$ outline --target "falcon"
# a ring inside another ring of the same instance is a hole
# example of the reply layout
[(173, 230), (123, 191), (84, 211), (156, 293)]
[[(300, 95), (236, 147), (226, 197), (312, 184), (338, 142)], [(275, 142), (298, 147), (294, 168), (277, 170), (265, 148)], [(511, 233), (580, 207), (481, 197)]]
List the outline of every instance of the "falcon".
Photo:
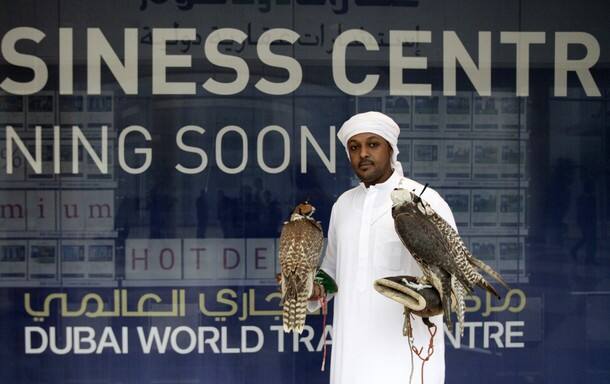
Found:
[(472, 293), (474, 287), (478, 286), (500, 298), (496, 290), (483, 276), (480, 271), (484, 272), (492, 277), (508, 290), (508, 285), (497, 272), (480, 260), (474, 257), (466, 247), (457, 232), (421, 198), (422, 191), (419, 196), (413, 191), (397, 188), (391, 194), (392, 204), (392, 214), (397, 234), (423, 271), (423, 275), (416, 284), (410, 283), (413, 288), (420, 289), (425, 285), (431, 285), (440, 293), (445, 325), (452, 331), (452, 323), (450, 317), (450, 307), (454, 308), (457, 314), (462, 333), (464, 328), (465, 295)]
[(285, 332), (294, 331), (300, 334), (304, 329), (308, 299), (312, 294), (314, 282), (323, 245), (323, 232), (320, 222), (316, 221), (312, 216), (315, 211), (315, 207), (305, 201), (294, 208), (289, 220), (283, 225), (280, 237), (279, 258), (281, 269), (281, 288), (283, 308), (283, 328)]

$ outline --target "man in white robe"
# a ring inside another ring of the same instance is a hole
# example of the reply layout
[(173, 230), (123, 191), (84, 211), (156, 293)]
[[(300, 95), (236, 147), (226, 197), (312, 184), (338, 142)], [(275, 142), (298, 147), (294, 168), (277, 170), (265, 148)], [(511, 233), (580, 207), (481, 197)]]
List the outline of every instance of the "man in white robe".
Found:
[[(402, 306), (375, 291), (373, 284), (377, 278), (400, 275), (422, 276), (422, 272), (395, 232), (391, 209), (390, 193), (397, 186), (422, 192), (424, 185), (404, 177), (398, 158), (397, 142), (400, 129), (391, 118), (376, 111), (357, 114), (345, 122), (338, 133), (338, 137), (345, 147), (352, 166), (362, 183), (342, 194), (333, 205), (328, 235), (328, 245), (321, 269), (335, 280), (339, 290), (334, 296), (333, 340), (330, 379), (330, 384), (403, 384), (408, 382), (411, 371), (411, 356), (407, 338), (402, 335), (404, 317)], [(444, 355), (444, 328), (441, 314), (430, 319), (438, 328), (434, 341), (434, 353), (425, 364), (424, 377), (426, 384), (443, 383), (445, 370)], [(421, 197), (455, 229), (455, 222), (449, 206), (432, 188), (427, 188)], [(430, 339), (429, 330), (418, 316), (412, 323), (415, 346), (427, 352)], [(414, 355), (413, 382), (419, 382), (421, 377), (421, 360)], [(317, 305), (311, 300), (309, 309), (314, 310)]]

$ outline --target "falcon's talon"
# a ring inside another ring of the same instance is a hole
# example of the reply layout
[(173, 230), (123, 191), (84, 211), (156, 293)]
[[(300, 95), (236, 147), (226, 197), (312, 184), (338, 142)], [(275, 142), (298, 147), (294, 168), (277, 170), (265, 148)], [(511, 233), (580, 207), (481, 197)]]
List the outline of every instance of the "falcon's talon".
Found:
[(405, 285), (418, 291), (422, 290), (426, 288), (432, 288), (432, 286), (430, 285), (420, 283), (412, 282), (408, 280), (405, 278), (403, 278), (402, 281)]

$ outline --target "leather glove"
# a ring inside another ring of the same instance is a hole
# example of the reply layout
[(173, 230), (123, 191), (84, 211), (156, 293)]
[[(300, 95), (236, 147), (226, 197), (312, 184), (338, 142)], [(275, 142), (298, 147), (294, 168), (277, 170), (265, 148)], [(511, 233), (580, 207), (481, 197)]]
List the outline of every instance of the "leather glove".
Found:
[(406, 307), (409, 311), (423, 318), (426, 318), (443, 313), (440, 295), (437, 290), (430, 286), (422, 286), (417, 283), (417, 278), (412, 276), (394, 276), (379, 279), (374, 282), (374, 287), (376, 291)]

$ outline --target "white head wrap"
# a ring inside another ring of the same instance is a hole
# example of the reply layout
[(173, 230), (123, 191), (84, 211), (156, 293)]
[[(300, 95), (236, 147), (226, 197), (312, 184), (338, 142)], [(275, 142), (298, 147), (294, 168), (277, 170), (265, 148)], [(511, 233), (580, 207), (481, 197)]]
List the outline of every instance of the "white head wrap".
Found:
[(392, 168), (403, 177), (403, 172), (401, 164), (397, 159), (399, 152), (397, 144), (400, 132), (400, 128), (396, 122), (388, 116), (382, 113), (374, 111), (355, 114), (343, 124), (337, 134), (338, 138), (344, 146), (349, 160), (349, 151), (347, 143), (350, 138), (358, 134), (367, 132), (376, 134), (388, 141), (392, 148), (392, 157), (391, 162)]

